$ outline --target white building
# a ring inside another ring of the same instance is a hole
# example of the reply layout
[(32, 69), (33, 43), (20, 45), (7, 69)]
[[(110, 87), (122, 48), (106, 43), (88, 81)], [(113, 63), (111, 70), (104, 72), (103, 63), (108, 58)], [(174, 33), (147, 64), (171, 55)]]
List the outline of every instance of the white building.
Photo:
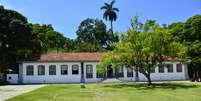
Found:
[[(108, 78), (116, 78), (123, 81), (135, 81), (135, 73), (134, 69), (123, 66), (117, 69), (108, 68), (108, 71), (103, 75), (98, 74), (96, 69), (96, 65), (97, 65), (104, 54), (105, 53), (49, 53), (44, 55), (43, 55), (38, 59), (34, 61), (24, 61), (20, 64), (18, 77), (15, 76), (17, 75), (8, 75), (7, 78), (8, 82), (13, 83), (67, 83), (79, 83), (84, 81), (85, 82), (100, 82)], [(162, 68), (157, 67), (152, 71), (151, 75), (151, 79), (154, 80), (184, 80), (188, 79), (187, 66), (187, 65), (179, 61), (175, 60), (168, 60), (163, 63), (168, 64), (164, 67), (160, 67)], [(139, 73), (139, 81), (146, 81), (146, 79), (143, 74)]]

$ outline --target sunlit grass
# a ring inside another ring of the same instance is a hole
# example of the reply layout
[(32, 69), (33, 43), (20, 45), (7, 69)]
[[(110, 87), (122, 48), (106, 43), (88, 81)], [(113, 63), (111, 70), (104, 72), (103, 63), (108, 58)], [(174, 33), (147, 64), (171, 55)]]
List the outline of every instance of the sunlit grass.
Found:
[(147, 84), (141, 83), (143, 84), (130, 83), (128, 84), (87, 84), (85, 89), (80, 89), (80, 85), (78, 84), (68, 84), (50, 85), (22, 95), (13, 98), (6, 101), (201, 101), (201, 85), (197, 85), (188, 83), (156, 83), (152, 86), (147, 86)]

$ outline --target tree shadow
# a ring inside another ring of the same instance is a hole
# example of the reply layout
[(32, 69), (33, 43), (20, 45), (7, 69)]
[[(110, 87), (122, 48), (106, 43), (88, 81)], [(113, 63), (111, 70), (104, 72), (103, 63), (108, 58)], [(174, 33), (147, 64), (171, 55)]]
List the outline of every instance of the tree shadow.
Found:
[(105, 85), (102, 87), (111, 88), (119, 88), (117, 89), (126, 88), (134, 88), (140, 90), (147, 90), (162, 89), (169, 89), (173, 90), (178, 89), (186, 89), (193, 88), (197, 88), (200, 86), (191, 84), (177, 83), (153, 83), (153, 85), (149, 86), (148, 87), (147, 83), (134, 83), (132, 84), (117, 84), (109, 85)]

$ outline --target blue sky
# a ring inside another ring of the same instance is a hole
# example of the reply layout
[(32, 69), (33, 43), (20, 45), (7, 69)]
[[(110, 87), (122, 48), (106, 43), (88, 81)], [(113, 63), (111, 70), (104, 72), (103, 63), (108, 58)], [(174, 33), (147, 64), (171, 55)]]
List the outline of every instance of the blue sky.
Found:
[[(29, 22), (33, 23), (48, 24), (52, 24), (56, 31), (63, 33), (67, 37), (72, 38), (76, 38), (76, 31), (81, 21), (87, 18), (97, 18), (102, 19), (102, 14), (104, 13), (100, 9), (104, 2), (109, 2), (112, 0), (0, 0), (0, 4), (4, 5), (6, 8), (13, 9), (21, 13), (28, 18)], [(169, 24), (173, 22), (180, 21), (184, 21), (188, 18), (196, 14), (201, 14), (201, 0), (117, 0), (115, 6), (119, 8), (120, 10), (117, 21), (114, 24), (115, 31), (124, 32), (129, 28), (130, 24), (130, 19), (137, 13), (140, 17), (142, 23), (148, 19), (158, 20), (156, 21), (160, 24)], [(109, 29), (109, 22), (105, 22)]]

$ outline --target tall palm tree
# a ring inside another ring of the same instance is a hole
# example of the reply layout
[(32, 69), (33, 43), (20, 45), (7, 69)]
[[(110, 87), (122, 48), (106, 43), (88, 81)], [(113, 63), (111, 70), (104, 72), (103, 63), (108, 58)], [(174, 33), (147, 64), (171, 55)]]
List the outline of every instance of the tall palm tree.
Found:
[(101, 7), (101, 10), (104, 10), (103, 19), (105, 19), (107, 22), (108, 18), (111, 23), (111, 31), (113, 35), (113, 21), (116, 21), (117, 17), (117, 12), (119, 12), (119, 9), (114, 7), (113, 6), (115, 2), (115, 0), (113, 0), (110, 4), (106, 3), (103, 4), (105, 5)]

